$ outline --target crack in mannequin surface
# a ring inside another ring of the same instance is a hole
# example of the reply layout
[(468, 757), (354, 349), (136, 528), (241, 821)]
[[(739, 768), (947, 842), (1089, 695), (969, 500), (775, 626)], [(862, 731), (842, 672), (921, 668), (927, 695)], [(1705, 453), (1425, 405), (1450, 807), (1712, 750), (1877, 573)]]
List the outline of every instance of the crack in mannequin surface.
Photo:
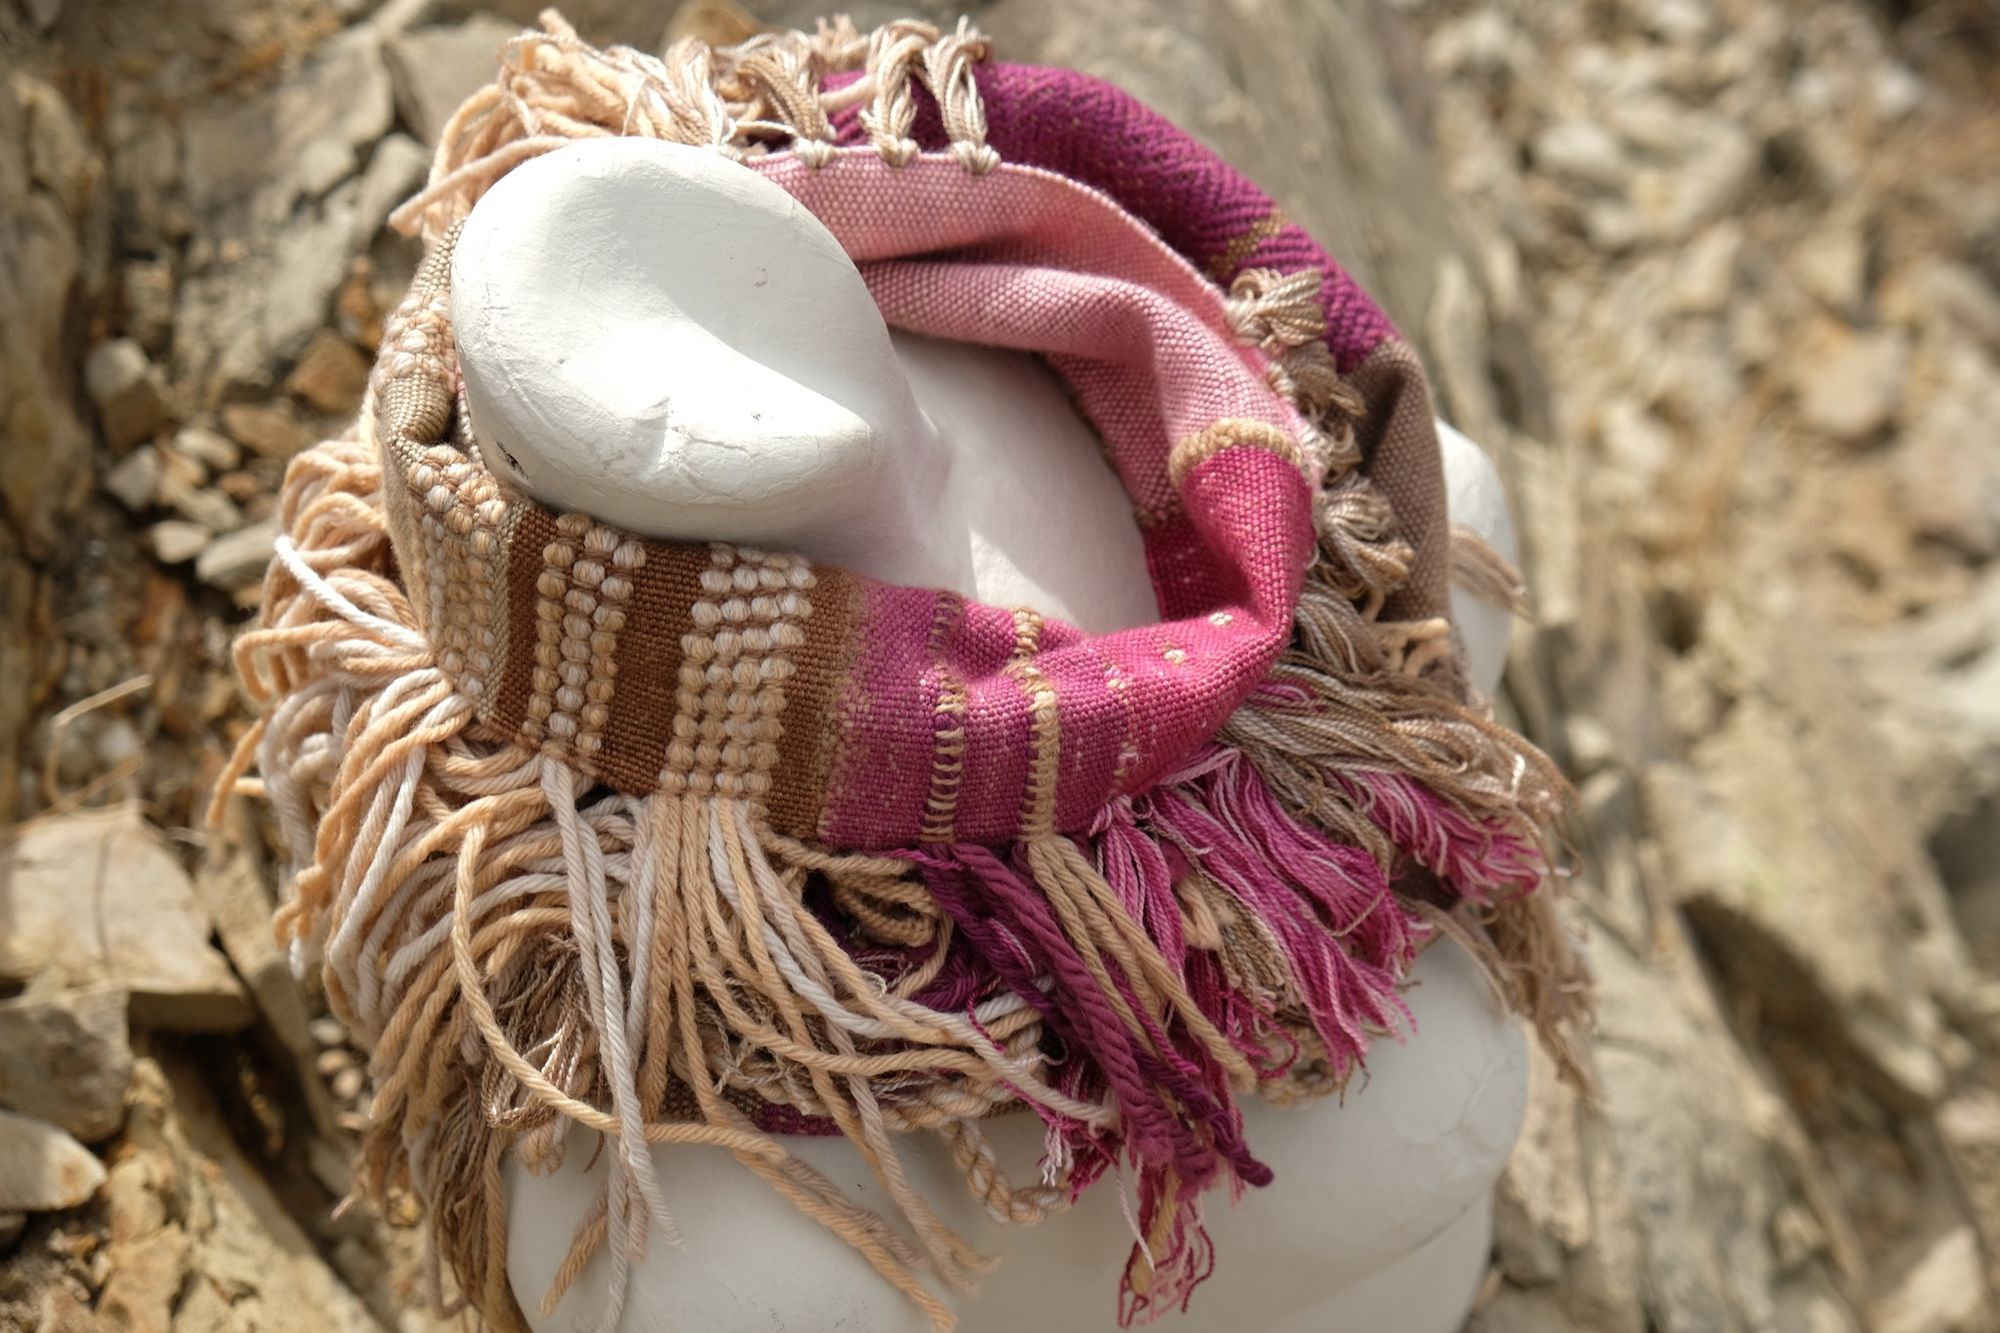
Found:
[[(714, 153), (637, 138), (587, 141), (538, 158), (504, 177), (473, 212), (453, 257), (453, 316), (474, 432), (489, 466), (538, 499), (656, 537), (723, 540), (789, 550), (892, 582), (951, 588), (989, 604), (1029, 605), (1097, 632), (1151, 621), (1157, 614), (1130, 503), (1057, 379), (1033, 358), (888, 331), (858, 271), (820, 224), (780, 189)], [(1248, 1140), (1278, 1179), (1233, 1205), (1216, 1195), (1206, 1214), (1219, 1265), (1172, 1328), (1269, 1333), (1361, 1329), (1440, 1333), (1461, 1323), (1486, 1264), (1492, 1189), (1517, 1134), (1526, 1099), (1526, 1045), (1462, 950), (1446, 940), (1421, 955), (1408, 999), (1420, 1032), (1403, 1044), (1382, 1040), (1341, 1102), (1284, 1110), (1256, 1101), (1244, 1107)], [(715, 1149), (660, 1146), (653, 1151), (686, 1243), (652, 1246), (634, 1269), (620, 1330), (922, 1330), (925, 1321), (842, 1243)], [(1077, 1333), (1115, 1327), (1115, 1283), (1133, 1236), (1113, 1180), (1037, 1228), (1003, 1227), (988, 1220), (935, 1140), (911, 1135), (905, 1158), (912, 1180), (972, 1244), (1003, 1260), (976, 1297), (959, 1297), (963, 1330)], [(595, 1326), (612, 1264), (601, 1253), (551, 1317), (537, 1310), (600, 1181), (587, 1133), (577, 1132), (553, 1176), (508, 1165), (509, 1263), (518, 1299), (538, 1333)], [(1495, 473), (1475, 445), (1444, 431), (1451, 514), (1511, 554), (1512, 533)], [(1459, 597), (1453, 605), (1478, 687), (1496, 684), (1507, 631), (1505, 612)], [(881, 1190), (846, 1139), (789, 1139), (787, 1146), (864, 1203), (881, 1203)], [(993, 1125), (994, 1145), (1010, 1169), (1032, 1175), (1043, 1141), (1035, 1118), (1015, 1115)]]

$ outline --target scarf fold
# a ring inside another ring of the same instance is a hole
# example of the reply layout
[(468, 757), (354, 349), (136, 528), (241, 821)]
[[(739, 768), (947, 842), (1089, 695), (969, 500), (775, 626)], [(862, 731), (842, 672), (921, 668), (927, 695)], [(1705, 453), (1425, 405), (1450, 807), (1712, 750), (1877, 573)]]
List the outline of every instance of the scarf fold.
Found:
[[(238, 643), (239, 668), (266, 710), (231, 772), (257, 767), (296, 867), (278, 932), (370, 1051), (376, 1091), (356, 1189), (375, 1199), (414, 1193), (464, 1298), (495, 1328), (524, 1327), (506, 1275), (502, 1157), (549, 1170), (574, 1124), (603, 1134), (606, 1181), (544, 1308), (603, 1246), (623, 1266), (678, 1232), (653, 1144), (720, 1148), (850, 1244), (944, 1329), (947, 1300), (986, 1267), (904, 1177), (897, 1141), (934, 1132), (994, 1218), (1026, 1224), (1063, 1209), (1108, 1171), (1137, 1178), (1134, 1248), (1119, 1285), (1127, 1322), (1182, 1307), (1216, 1260), (1199, 1220), (1206, 1192), (1269, 1182), (1243, 1130), (1242, 1099), (1303, 1100), (1343, 1087), (1375, 1037), (1409, 1029), (1399, 990), (1417, 950), (1442, 931), (1478, 949), (1500, 989), (1571, 1069), (1563, 1027), (1583, 1011), (1581, 971), (1545, 892), (1544, 832), (1566, 795), (1550, 763), (1467, 695), (1446, 609), (1452, 550), (1422, 373), (1379, 311), (1320, 249), (1214, 155), (1117, 90), (1069, 72), (990, 64), (977, 34), (900, 22), (863, 37), (842, 22), (717, 50), (686, 40), (660, 58), (588, 47), (555, 17), (507, 45), (499, 75), (447, 124), (428, 187), (396, 216), (428, 240), (428, 259), (391, 321), (356, 429), (294, 460), (260, 625)], [(1066, 379), (1133, 501), (1162, 618), (1110, 635), (741, 546), (648, 541), (513, 493), (481, 464), (459, 390), (447, 288), (455, 228), (492, 181), (531, 156), (601, 133), (713, 145), (793, 194), (846, 248), (892, 326), (1039, 354)], [(896, 1207), (901, 1229), (859, 1207), (784, 1147), (793, 1132), (848, 1136)], [(1036, 1180), (1005, 1176), (979, 1125), (1005, 1111), (1039, 1116), (1048, 1148)]]

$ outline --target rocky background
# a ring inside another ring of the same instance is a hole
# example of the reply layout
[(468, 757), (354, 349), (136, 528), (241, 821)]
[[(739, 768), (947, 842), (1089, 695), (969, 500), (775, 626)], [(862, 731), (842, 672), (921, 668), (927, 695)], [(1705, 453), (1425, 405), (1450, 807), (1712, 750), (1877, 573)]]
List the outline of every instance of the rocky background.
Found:
[[(1001, 0), (969, 6), (1008, 57), (1073, 64), (1125, 84), (1225, 151), (1352, 265), (1425, 352), (1446, 412), (1501, 460), (1524, 524), (1538, 623), (1519, 635), (1502, 705), (1577, 781), (1573, 894), (1600, 981), (1594, 1105), (1540, 1077), (1527, 1136), (1505, 1181), (1481, 1333), (1980, 1330), (2000, 1324), (2000, 459), (2000, 6), (1985, 0)], [(416, 259), (382, 219), (422, 177), (428, 140), (533, 3), (411, 0), (0, 0), (0, 815), (17, 823), (0, 856), (0, 1331), (431, 1328), (408, 1218), (341, 1211), (347, 1142), (367, 1110), (361, 1062), (270, 942), (274, 874), (255, 813), (236, 809), (219, 838), (196, 828), (228, 744), (250, 720), (228, 673), (230, 636), (254, 606), (284, 460), (355, 410), (380, 319)], [(739, 36), (747, 16), (721, 1), (581, 0), (568, 11), (587, 37), (657, 47), (669, 30)], [(783, 0), (757, 16), (795, 24), (812, 10)]]

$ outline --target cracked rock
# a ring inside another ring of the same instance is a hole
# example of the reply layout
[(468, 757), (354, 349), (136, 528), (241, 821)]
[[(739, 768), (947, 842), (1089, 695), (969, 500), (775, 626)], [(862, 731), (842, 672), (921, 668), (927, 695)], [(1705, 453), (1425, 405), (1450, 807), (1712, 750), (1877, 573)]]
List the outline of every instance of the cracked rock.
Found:
[(112, 1135), (123, 1121), (125, 1095), (133, 1065), (127, 1037), (127, 996), (115, 987), (91, 987), (22, 996), (0, 1003), (0, 1106), (45, 1120), (88, 1144)]
[(484, 14), (476, 14), (458, 24), (415, 29), (390, 38), (385, 46), (399, 112), (425, 145), (434, 145), (447, 119), (467, 96), (497, 77), (502, 47), (520, 32), (518, 25)]
[(81, 811), (30, 824), (0, 856), (0, 914), (23, 955), (36, 966), (26, 992), (31, 995), (88, 985), (111, 985), (129, 992), (134, 1023), (175, 1031), (235, 1031), (251, 1020), (250, 1007), (226, 960), (208, 943), (212, 927), (197, 903), (191, 883), (178, 858), (129, 805), (98, 811)]
[(94, 346), (85, 361), (85, 383), (108, 443), (121, 451), (152, 436), (167, 420), (162, 379), (136, 340), (121, 337)]

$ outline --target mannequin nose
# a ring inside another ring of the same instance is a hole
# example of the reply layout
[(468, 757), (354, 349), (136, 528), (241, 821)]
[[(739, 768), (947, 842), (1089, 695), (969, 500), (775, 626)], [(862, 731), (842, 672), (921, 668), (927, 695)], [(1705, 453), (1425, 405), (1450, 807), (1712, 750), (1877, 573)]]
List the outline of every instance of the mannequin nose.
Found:
[(872, 296), (837, 241), (783, 190), (713, 151), (636, 137), (582, 141), (527, 163), (498, 182), (471, 213), (453, 256), (452, 313), (473, 427), (489, 466), (550, 507), (581, 510), (640, 535), (809, 547), (817, 524), (859, 518), (885, 465), (921, 422)]

